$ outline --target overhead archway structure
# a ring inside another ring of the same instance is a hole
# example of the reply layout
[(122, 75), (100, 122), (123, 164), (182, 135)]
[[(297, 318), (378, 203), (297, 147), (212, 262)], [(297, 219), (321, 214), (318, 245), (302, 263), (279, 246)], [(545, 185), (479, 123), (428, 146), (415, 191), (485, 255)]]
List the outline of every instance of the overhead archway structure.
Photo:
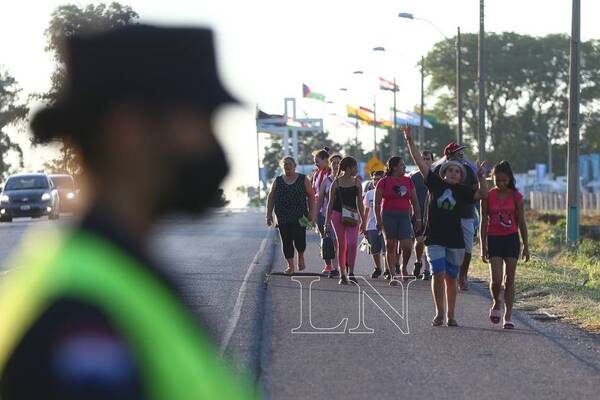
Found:
[[(290, 155), (290, 148), (289, 139), (291, 134), (292, 140), (292, 155), (297, 158), (299, 157), (298, 148), (298, 134), (304, 132), (323, 132), (323, 119), (317, 118), (296, 118), (296, 109), (295, 98), (285, 98), (285, 112), (283, 115), (271, 114), (266, 113), (258, 108), (256, 118), (257, 134), (266, 133), (282, 139), (284, 156)], [(292, 105), (291, 110), (287, 109), (290, 102)]]

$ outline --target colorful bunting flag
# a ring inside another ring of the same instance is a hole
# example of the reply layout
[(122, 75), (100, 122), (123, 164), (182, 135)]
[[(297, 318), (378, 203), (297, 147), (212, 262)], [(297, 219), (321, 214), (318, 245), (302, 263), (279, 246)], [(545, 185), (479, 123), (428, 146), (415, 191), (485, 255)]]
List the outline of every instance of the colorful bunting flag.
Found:
[(348, 117), (357, 119), (369, 125), (373, 125), (374, 123), (378, 126), (385, 127), (385, 128), (392, 127), (393, 125), (392, 121), (380, 120), (375, 121), (375, 115), (374, 111), (366, 107), (360, 106), (358, 109), (349, 105), (346, 106), (347, 112)]
[(380, 89), (382, 90), (395, 91), (399, 91), (398, 85), (391, 81), (389, 81), (381, 77), (379, 77), (380, 83)]
[(318, 93), (314, 92), (305, 84), (302, 85), (303, 89), (303, 97), (306, 98), (310, 98), (314, 99), (325, 102), (325, 95)]

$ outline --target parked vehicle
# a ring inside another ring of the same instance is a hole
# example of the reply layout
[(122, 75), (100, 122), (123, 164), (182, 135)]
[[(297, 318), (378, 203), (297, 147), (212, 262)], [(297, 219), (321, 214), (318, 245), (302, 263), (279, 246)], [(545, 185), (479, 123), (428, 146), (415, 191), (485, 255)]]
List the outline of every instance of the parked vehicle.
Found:
[(47, 174), (41, 173), (27, 173), (13, 175), (8, 178), (0, 195), (0, 222), (11, 222), (13, 218), (20, 217), (29, 217), (38, 218), (43, 216), (47, 216), (51, 219), (58, 219), (60, 203), (58, 192), (54, 187), (50, 178)]
[(50, 177), (55, 188), (58, 192), (60, 203), (60, 212), (76, 213), (79, 208), (79, 189), (76, 189), (73, 177), (68, 174), (52, 174)]

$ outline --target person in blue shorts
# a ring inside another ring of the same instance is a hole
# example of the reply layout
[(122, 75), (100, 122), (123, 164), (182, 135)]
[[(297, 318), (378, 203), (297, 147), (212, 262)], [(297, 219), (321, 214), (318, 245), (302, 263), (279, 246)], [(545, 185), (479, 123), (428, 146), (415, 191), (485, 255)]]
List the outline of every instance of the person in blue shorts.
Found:
[(435, 316), (432, 322), (432, 326), (441, 326), (444, 322), (444, 299), (447, 304), (446, 317), (448, 326), (459, 326), (454, 316), (459, 268), (464, 258), (465, 248), (461, 219), (465, 209), (480, 200), (488, 198), (488, 191), (484, 172), (485, 162), (477, 163), (478, 190), (463, 184), (466, 174), (465, 168), (462, 163), (454, 161), (448, 161), (442, 165), (438, 174), (432, 172), (415, 145), (409, 129), (404, 129), (404, 135), (407, 141), (412, 158), (422, 174), (429, 192), (428, 213), (425, 243), (427, 256), (431, 266), (432, 280), (432, 291), (435, 304)]

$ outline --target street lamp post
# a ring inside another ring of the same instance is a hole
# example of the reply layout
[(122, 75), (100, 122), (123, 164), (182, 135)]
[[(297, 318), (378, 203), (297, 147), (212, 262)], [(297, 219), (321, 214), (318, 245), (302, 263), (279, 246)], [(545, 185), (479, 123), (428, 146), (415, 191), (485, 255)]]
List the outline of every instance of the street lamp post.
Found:
[(420, 114), (419, 135), (419, 145), (422, 151), (424, 148), (425, 135), (424, 132), (424, 58), (422, 55), (420, 68), (421, 76), (421, 89), (420, 110)]
[[(397, 119), (397, 94), (398, 90), (395, 75), (393, 81), (393, 124), (391, 134), (391, 142), (390, 157), (401, 154), (399, 150), (398, 142)], [(400, 53), (399, 51), (391, 49), (387, 49), (382, 46), (373, 47), (373, 51), (378, 51), (383, 52), (390, 51)]]
[(461, 78), (462, 74), (462, 68), (461, 45), (461, 38), (460, 27), (457, 28), (456, 45), (456, 88), (457, 110), (458, 117), (457, 132), (457, 144), (462, 145), (463, 141), (463, 112), (462, 89), (462, 82)]
[[(460, 27), (457, 28), (457, 36), (455, 45), (456, 51), (456, 88), (457, 106), (458, 122), (456, 136), (457, 143), (461, 144), (462, 142), (463, 131), (462, 127), (463, 111), (462, 93), (461, 70), (462, 70), (461, 57)], [(411, 13), (401, 12), (397, 17), (407, 19), (424, 21), (430, 25), (448, 41), (452, 40), (446, 36), (438, 27), (429, 20), (424, 18), (416, 17)], [(423, 111), (424, 103), (422, 100), (421, 105), (421, 121), (423, 121)], [(419, 140), (422, 145), (423, 142), (419, 135)], [(424, 63), (422, 58), (421, 66), (423, 67)], [(423, 84), (423, 70), (422, 72), (422, 86)], [(423, 128), (420, 127), (420, 136)], [(422, 98), (423, 96), (423, 88), (422, 90)]]
[[(359, 134), (359, 121), (358, 114), (355, 119), (355, 158), (358, 160), (360, 156), (359, 145), (358, 132)], [(348, 88), (344, 87), (340, 87), (339, 90), (344, 92), (348, 92)], [(363, 74), (363, 71), (354, 71), (353, 74), (358, 75)], [(360, 107), (358, 103), (356, 107), (357, 112), (357, 114)]]

